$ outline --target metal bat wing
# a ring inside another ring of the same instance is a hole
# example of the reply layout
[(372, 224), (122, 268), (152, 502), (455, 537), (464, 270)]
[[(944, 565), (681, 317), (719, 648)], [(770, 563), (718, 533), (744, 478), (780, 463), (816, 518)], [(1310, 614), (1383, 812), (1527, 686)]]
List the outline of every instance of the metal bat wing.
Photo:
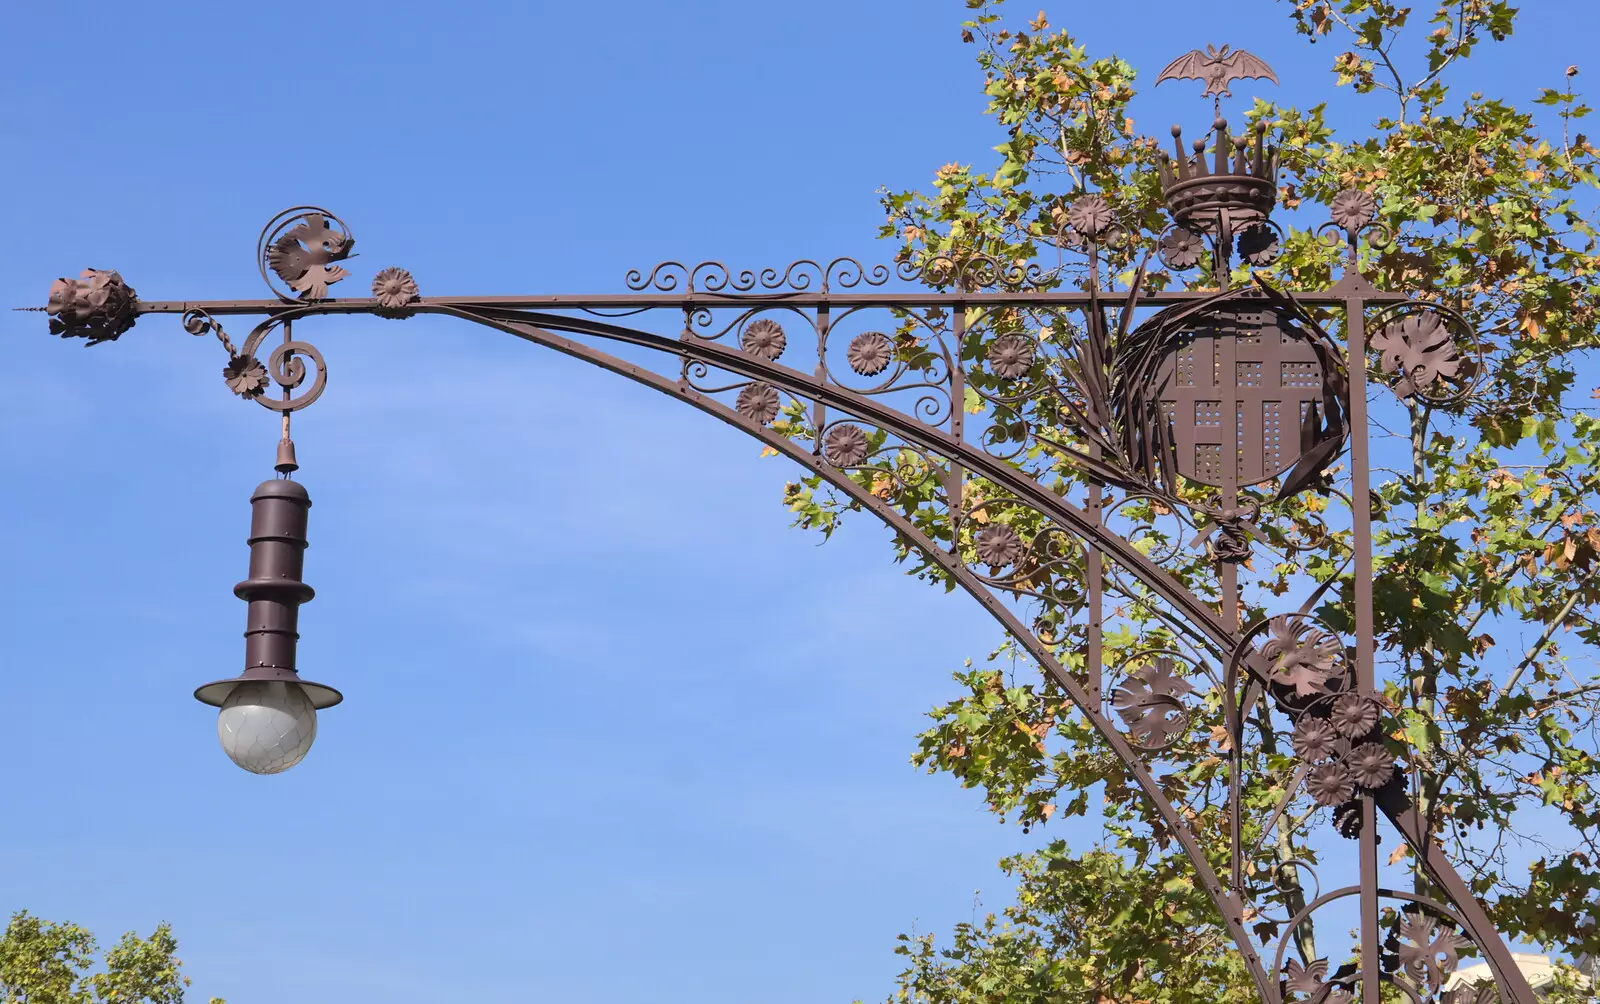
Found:
[(1171, 62), (1158, 76), (1155, 81), (1157, 85), (1166, 80), (1197, 79), (1206, 80), (1208, 66), (1212, 58), (1203, 50), (1195, 49)]
[(1266, 78), (1275, 84), (1280, 83), (1274, 72), (1264, 60), (1244, 50), (1234, 50), (1222, 62), (1225, 73), (1225, 80)]

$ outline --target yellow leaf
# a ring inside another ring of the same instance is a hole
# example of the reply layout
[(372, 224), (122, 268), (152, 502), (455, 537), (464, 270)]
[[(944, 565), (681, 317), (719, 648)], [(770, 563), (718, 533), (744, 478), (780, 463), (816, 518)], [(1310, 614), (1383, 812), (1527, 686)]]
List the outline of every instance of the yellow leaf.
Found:
[(1404, 844), (1400, 844), (1394, 848), (1389, 855), (1388, 860), (1388, 864), (1393, 865), (1410, 855), (1410, 849), (1408, 845)]
[(1049, 820), (1056, 810), (1056, 806), (1050, 802), (1041, 807), (1040, 811), (1042, 818)]
[(778, 455), (778, 451), (774, 448), (770, 446), (764, 446), (760, 453), (760, 457), (764, 458)]

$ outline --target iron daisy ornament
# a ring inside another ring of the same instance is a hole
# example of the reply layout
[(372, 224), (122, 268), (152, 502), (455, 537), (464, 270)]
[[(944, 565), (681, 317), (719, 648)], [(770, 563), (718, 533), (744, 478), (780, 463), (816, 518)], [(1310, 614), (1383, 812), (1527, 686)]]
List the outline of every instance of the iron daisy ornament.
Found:
[(223, 378), (230, 390), (241, 397), (249, 399), (259, 397), (265, 390), (268, 380), (268, 375), (265, 365), (253, 356), (236, 354), (231, 356), (229, 361), (222, 371)]
[(990, 345), (987, 351), (987, 357), (992, 371), (1002, 379), (1013, 380), (1026, 376), (1031, 370), (1035, 360), (1035, 352), (1033, 344), (1028, 338), (1015, 334), (1007, 334), (996, 338)]
[(773, 386), (763, 383), (755, 383), (747, 386), (741, 390), (735, 401), (735, 410), (742, 416), (761, 425), (769, 424), (778, 414), (780, 403), (778, 392)]
[(853, 371), (860, 375), (869, 377), (878, 375), (887, 369), (893, 358), (893, 345), (889, 338), (881, 332), (865, 332), (852, 339), (847, 350), (847, 361)]
[(1359, 786), (1369, 789), (1381, 788), (1394, 776), (1395, 760), (1393, 755), (1379, 743), (1369, 742), (1355, 747), (1344, 759), (1352, 778)]
[(1173, 227), (1160, 240), (1159, 249), (1162, 260), (1171, 267), (1179, 269), (1192, 268), (1197, 264), (1204, 249), (1203, 239), (1199, 235), (1183, 227)]
[(1238, 253), (1250, 264), (1258, 266), (1270, 265), (1277, 260), (1281, 253), (1281, 245), (1278, 235), (1271, 227), (1264, 224), (1254, 224), (1244, 229), (1237, 238)]
[(1308, 773), (1306, 780), (1306, 789), (1316, 802), (1325, 806), (1336, 806), (1351, 799), (1354, 793), (1354, 783), (1347, 766), (1338, 762), (1319, 764)]
[(975, 537), (976, 549), (979, 559), (992, 568), (1000, 568), (1013, 564), (1021, 553), (1022, 545), (1020, 537), (1012, 527), (1004, 524), (992, 524), (979, 531)]
[(1380, 715), (1380, 706), (1377, 700), (1367, 695), (1351, 693), (1339, 696), (1333, 703), (1330, 720), (1340, 735), (1353, 739), (1367, 735), (1377, 725)]
[(1291, 743), (1297, 756), (1307, 763), (1316, 763), (1332, 759), (1337, 753), (1340, 743), (1340, 737), (1331, 723), (1324, 719), (1304, 716), (1296, 724)]
[(1365, 191), (1348, 188), (1334, 197), (1329, 207), (1332, 221), (1338, 226), (1349, 232), (1354, 232), (1374, 220), (1377, 214), (1377, 204), (1373, 195)]
[(406, 308), (420, 299), (419, 290), (414, 278), (407, 270), (395, 267), (382, 269), (374, 278), (372, 285), (372, 292), (386, 316), (402, 316)]
[(767, 318), (760, 318), (750, 323), (741, 335), (740, 344), (744, 351), (769, 361), (776, 360), (783, 352), (786, 346), (786, 336), (782, 327), (777, 322)]
[(1110, 205), (1104, 197), (1099, 195), (1087, 195), (1077, 198), (1067, 209), (1066, 216), (1068, 225), (1078, 234), (1086, 238), (1094, 238), (1110, 227), (1114, 218)]
[(853, 424), (846, 423), (834, 426), (824, 437), (823, 446), (823, 454), (828, 461), (838, 467), (849, 467), (858, 465), (866, 458), (869, 448), (868, 437), (862, 428)]

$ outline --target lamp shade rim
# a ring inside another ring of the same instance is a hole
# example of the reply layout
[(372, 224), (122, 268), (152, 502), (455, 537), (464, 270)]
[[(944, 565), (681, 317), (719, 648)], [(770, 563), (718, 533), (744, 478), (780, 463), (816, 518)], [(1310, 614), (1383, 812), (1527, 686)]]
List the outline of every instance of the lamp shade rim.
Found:
[[(260, 677), (245, 676), (211, 682), (194, 690), (194, 697), (203, 704), (220, 708), (235, 688), (241, 684), (251, 682), (274, 682)], [(340, 704), (344, 698), (341, 692), (329, 686), (305, 680), (294, 679), (278, 681), (299, 685), (315, 710), (320, 710)]]

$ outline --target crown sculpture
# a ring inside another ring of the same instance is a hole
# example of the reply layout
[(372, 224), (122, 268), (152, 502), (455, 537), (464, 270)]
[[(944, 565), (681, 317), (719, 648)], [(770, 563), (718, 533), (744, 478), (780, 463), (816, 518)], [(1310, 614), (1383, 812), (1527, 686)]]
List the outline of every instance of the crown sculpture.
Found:
[(1276, 200), (1277, 150), (1265, 146), (1266, 122), (1257, 123), (1253, 144), (1248, 137), (1229, 135), (1227, 122), (1220, 114), (1221, 97), (1229, 96), (1232, 81), (1242, 79), (1278, 80), (1269, 66), (1253, 54), (1226, 46), (1193, 50), (1169, 64), (1156, 79), (1157, 85), (1167, 80), (1195, 79), (1205, 81), (1204, 95), (1215, 95), (1214, 156), (1207, 160), (1205, 138), (1194, 140), (1192, 154), (1185, 154), (1180, 126), (1172, 127), (1177, 158), (1162, 154), (1161, 175), (1165, 202), (1176, 223), (1189, 230), (1217, 237), (1223, 229), (1232, 234), (1267, 218)]
[(1266, 145), (1266, 122), (1257, 123), (1253, 142), (1245, 136), (1229, 137), (1227, 121), (1219, 116), (1214, 123), (1214, 157), (1207, 158), (1205, 139), (1195, 139), (1192, 155), (1184, 155), (1181, 126), (1173, 126), (1177, 157), (1163, 153), (1160, 171), (1165, 202), (1175, 222), (1189, 230), (1214, 236), (1224, 227), (1233, 234), (1268, 217), (1276, 201), (1277, 149)]

